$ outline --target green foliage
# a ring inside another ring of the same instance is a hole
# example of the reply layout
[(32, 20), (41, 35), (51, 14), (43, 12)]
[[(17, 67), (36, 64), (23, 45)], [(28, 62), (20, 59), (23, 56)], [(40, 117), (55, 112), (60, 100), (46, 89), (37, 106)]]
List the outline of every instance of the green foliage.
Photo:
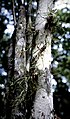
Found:
[[(54, 25), (52, 29), (53, 38), (52, 43), (52, 58), (53, 58), (52, 62), (52, 66), (51, 71), (57, 83), (54, 93), (54, 106), (56, 114), (63, 119), (69, 119), (70, 117), (70, 112), (65, 109), (68, 109), (70, 105), (70, 92), (67, 91), (69, 91), (70, 75), (70, 23), (69, 25), (70, 17), (70, 9), (66, 8), (64, 8), (62, 9), (57, 11), (55, 15), (54, 16), (53, 21)], [(64, 81), (66, 82), (63, 82)]]
[[(53, 61), (52, 62), (53, 64), (51, 65), (57, 65), (56, 68), (53, 66), (53, 69), (58, 69), (56, 70), (62, 74), (60, 75), (64, 75), (68, 80), (70, 80), (70, 76), (69, 71), (70, 70), (69, 67), (70, 63), (69, 61), (70, 47), (69, 48), (70, 44), (70, 33), (69, 35), (70, 31), (70, 27), (68, 26), (66, 26), (69, 21), (70, 17), (70, 13), (69, 10), (66, 12), (64, 12), (64, 9), (67, 9), (65, 8), (61, 10), (59, 10), (57, 11), (55, 16), (54, 17), (53, 21), (55, 25), (54, 27), (53, 25), (52, 33), (53, 33), (52, 48)], [(55, 61), (57, 61), (57, 64), (55, 64)], [(62, 71), (64, 72), (61, 72)]]

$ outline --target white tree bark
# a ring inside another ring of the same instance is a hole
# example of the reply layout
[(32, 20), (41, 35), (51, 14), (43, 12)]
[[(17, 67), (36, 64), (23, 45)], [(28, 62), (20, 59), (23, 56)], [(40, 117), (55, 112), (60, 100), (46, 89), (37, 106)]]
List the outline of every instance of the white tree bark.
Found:
[(18, 22), (17, 27), (16, 36), (16, 40), (15, 53), (15, 70), (17, 73), (16, 77), (17, 76), (21, 76), (25, 74), (24, 73), (26, 69), (26, 50), (25, 52), (26, 44), (26, 39), (25, 35), (26, 25), (25, 10), (26, 9), (22, 6), (20, 6), (20, 11), (19, 15), (20, 13)]
[(51, 112), (53, 108), (53, 99), (51, 91), (51, 76), (50, 72), (51, 58), (51, 40), (52, 36), (49, 29), (48, 28), (46, 32), (45, 29), (45, 25), (47, 21), (47, 18), (48, 14), (50, 11), (53, 5), (52, 2), (54, 1), (50, 0), (39, 0), (39, 8), (37, 13), (36, 24), (35, 22), (36, 26), (37, 27), (35, 27), (37, 31), (39, 31), (38, 39), (37, 39), (36, 43), (36, 47), (34, 51), (34, 57), (39, 54), (39, 51), (43, 48), (44, 44), (46, 46), (44, 51), (38, 56), (38, 60), (36, 66), (39, 69), (40, 73), (38, 80), (38, 85), (39, 83), (38, 88), (36, 94), (34, 105), (33, 115), (35, 119), (52, 119), (52, 115)]

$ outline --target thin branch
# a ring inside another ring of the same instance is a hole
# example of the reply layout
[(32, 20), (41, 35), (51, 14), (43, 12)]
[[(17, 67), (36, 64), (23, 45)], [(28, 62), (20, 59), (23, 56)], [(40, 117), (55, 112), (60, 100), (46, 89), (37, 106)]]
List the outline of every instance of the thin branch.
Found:
[(14, 0), (12, 0), (12, 6), (13, 16), (14, 22), (14, 26), (16, 26), (16, 17), (15, 8), (15, 4)]

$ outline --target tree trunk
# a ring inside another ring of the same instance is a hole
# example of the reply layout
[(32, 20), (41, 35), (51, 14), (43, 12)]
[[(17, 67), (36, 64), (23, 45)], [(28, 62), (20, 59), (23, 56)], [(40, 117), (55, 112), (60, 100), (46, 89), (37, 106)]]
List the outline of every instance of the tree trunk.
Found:
[(51, 39), (52, 37), (51, 32), (49, 28), (48, 27), (46, 31), (45, 27), (47, 22), (47, 17), (51, 17), (49, 16), (48, 15), (51, 9), (52, 5), (52, 0), (48, 1), (49, 0), (39, 0), (39, 6), (38, 10), (35, 25), (36, 23), (35, 30), (39, 32), (37, 38), (36, 42), (36, 46), (34, 50), (34, 52), (36, 52), (36, 54), (34, 54), (34, 57), (36, 57), (37, 55), (38, 59), (36, 65), (36, 66), (39, 70), (38, 79), (38, 84), (35, 98), (34, 103), (33, 115), (35, 119), (52, 119), (52, 113), (51, 113), (53, 109), (53, 99), (51, 91), (51, 76), (50, 72), (51, 58)]
[[(19, 116), (23, 119), (23, 118), (26, 119), (52, 119), (52, 112), (51, 114), (53, 107), (53, 99), (51, 91), (51, 75), (50, 71), (51, 59), (51, 40), (52, 36), (51, 33), (51, 29), (48, 23), (48, 20), (50, 16), (49, 12), (50, 12), (53, 6), (53, 1), (51, 0), (39, 0), (39, 4), (37, 13), (36, 20), (34, 21), (32, 21), (31, 17), (32, 16), (28, 17), (28, 22), (26, 19), (25, 9), (23, 5), (20, 8), (19, 18), (16, 31), (16, 37), (15, 56), (15, 67), (14, 71), (15, 73), (14, 77), (15, 77), (13, 86), (14, 85), (15, 87), (14, 92), (15, 96), (14, 107), (11, 114), (16, 115), (12, 117), (13, 119), (19, 118)], [(19, 105), (23, 106), (22, 107), (23, 112), (19, 110)], [(32, 7), (30, 5), (28, 11), (31, 12)]]

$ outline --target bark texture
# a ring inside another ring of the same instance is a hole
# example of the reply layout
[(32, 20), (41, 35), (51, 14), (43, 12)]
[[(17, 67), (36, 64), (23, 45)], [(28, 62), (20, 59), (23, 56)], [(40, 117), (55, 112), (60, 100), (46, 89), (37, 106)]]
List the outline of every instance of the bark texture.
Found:
[(17, 29), (16, 34), (16, 40), (15, 53), (15, 71), (17, 72), (18, 76), (20, 76), (24, 75), (24, 73), (26, 69), (25, 70), (26, 66), (26, 54), (25, 56), (26, 52), (26, 39), (25, 35), (26, 25), (25, 10), (24, 6), (20, 6), (20, 11), (19, 15), (20, 13), (19, 18), (17, 25), (17, 27), (16, 31)]
[[(53, 99), (51, 91), (51, 76), (50, 72), (51, 58), (51, 39), (52, 37), (49, 29), (45, 30), (45, 26), (47, 22), (47, 18), (51, 9), (53, 5), (52, 2), (54, 1), (50, 0), (51, 1), (45, 0), (39, 0), (39, 6), (38, 10), (35, 24), (36, 24), (35, 30), (39, 31), (38, 37), (36, 41), (36, 46), (34, 52), (35, 52), (37, 53), (33, 55), (38, 57), (37, 63), (36, 65), (39, 70), (40, 73), (38, 79), (38, 87), (36, 93), (34, 104), (34, 106), (33, 115), (35, 119), (51, 119), (53, 118), (51, 112), (53, 108)], [(39, 53), (40, 51), (40, 55)], [(36, 52), (37, 51), (39, 52)]]
[[(16, 83), (15, 92), (17, 92), (17, 94), (15, 96), (16, 100), (15, 103), (19, 102), (20, 103), (14, 105), (23, 105), (23, 112), (22, 114), (20, 110), (19, 112), (18, 106), (14, 106), (13, 112), (12, 113), (17, 116), (12, 117), (14, 118), (12, 119), (17, 119), (15, 118), (21, 116), (19, 117), (26, 119), (52, 119), (52, 114), (51, 112), (53, 108), (53, 99), (51, 91), (51, 75), (50, 71), (51, 59), (51, 40), (52, 36), (49, 27), (45, 28), (47, 22), (48, 25), (47, 17), (49, 17), (49, 13), (51, 10), (53, 6), (53, 0), (39, 0), (39, 4), (37, 13), (36, 20), (32, 21), (31, 16), (27, 20), (24, 6), (21, 6), (20, 9), (19, 18), (16, 31), (16, 37), (15, 56), (15, 78), (17, 83)], [(31, 9), (29, 5), (29, 10), (31, 13)], [(18, 92), (18, 87), (19, 89), (19, 91)]]

